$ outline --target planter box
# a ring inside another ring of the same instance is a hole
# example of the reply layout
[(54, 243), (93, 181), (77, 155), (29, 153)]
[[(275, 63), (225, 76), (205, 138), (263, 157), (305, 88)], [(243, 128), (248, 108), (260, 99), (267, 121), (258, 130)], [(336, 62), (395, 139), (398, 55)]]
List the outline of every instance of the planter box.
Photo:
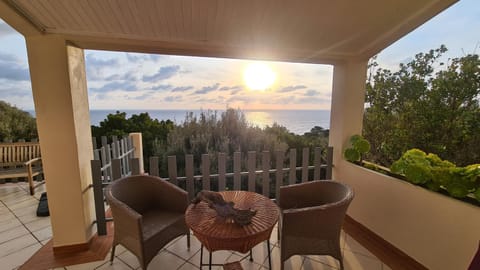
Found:
[(430, 269), (466, 269), (476, 251), (480, 237), (480, 207), (469, 204), (434, 192), (412, 184), (362, 167), (340, 159), (333, 171), (335, 180), (345, 182), (353, 187), (356, 194), (348, 213), (353, 218), (422, 264)]

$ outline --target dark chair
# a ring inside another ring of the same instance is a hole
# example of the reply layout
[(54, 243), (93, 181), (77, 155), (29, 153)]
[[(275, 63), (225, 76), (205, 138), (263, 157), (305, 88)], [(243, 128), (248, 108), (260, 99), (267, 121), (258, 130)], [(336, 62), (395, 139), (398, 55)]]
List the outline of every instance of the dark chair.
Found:
[(281, 209), (280, 237), (281, 259), (281, 269), (284, 270), (284, 262), (294, 255), (329, 255), (339, 260), (340, 268), (343, 269), (343, 263), (340, 245), (340, 236), (342, 224), (348, 207), (354, 196), (353, 190), (346, 185), (335, 181), (320, 180), (280, 187), (279, 205)]
[(111, 209), (114, 222), (114, 237), (112, 245), (111, 258), (111, 262), (113, 262), (116, 245), (120, 244), (133, 253), (139, 260), (142, 269), (146, 269), (149, 263), (165, 245), (175, 238), (182, 235), (187, 234), (187, 246), (190, 247), (190, 239), (189, 230), (185, 223), (184, 213), (189, 203), (187, 193), (178, 187), (160, 178), (151, 176), (138, 175), (123, 178), (113, 182), (106, 188), (106, 197)]

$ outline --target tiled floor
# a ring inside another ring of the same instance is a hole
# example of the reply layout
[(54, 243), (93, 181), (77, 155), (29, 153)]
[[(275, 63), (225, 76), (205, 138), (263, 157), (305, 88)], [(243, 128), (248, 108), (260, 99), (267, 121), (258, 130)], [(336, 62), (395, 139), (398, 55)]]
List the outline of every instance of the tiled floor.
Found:
[[(44, 186), (37, 189), (35, 197), (29, 196), (26, 182), (0, 184), (0, 269), (17, 269), (52, 237), (49, 217), (36, 217), (36, 210), (38, 201)], [(174, 240), (165, 247), (151, 262), (148, 269), (182, 270), (199, 269), (200, 259), (200, 243), (193, 235), (190, 251), (186, 247), (186, 236)], [(347, 234), (342, 233), (342, 243), (345, 269), (359, 270), (363, 269), (374, 270), (385, 270), (390, 269)], [(84, 264), (68, 266), (58, 269), (79, 270), (102, 269), (113, 269), (122, 270), (139, 269), (138, 259), (119, 245), (116, 252), (116, 257), (112, 266), (108, 261), (109, 255), (102, 261)], [(330, 270), (339, 268), (338, 261), (328, 256), (294, 256), (285, 263), (285, 270)], [(240, 262), (245, 270), (257, 270), (268, 269), (266, 244), (259, 244), (253, 250), (254, 261), (250, 262), (247, 258)], [(213, 253), (213, 263), (222, 263), (238, 261), (244, 256), (235, 252), (219, 251)], [(271, 239), (272, 269), (280, 269), (279, 257), (280, 253), (277, 238), (277, 232), (273, 231)], [(208, 253), (204, 251), (204, 264), (208, 259)], [(211, 269), (222, 269), (222, 266), (216, 266)]]

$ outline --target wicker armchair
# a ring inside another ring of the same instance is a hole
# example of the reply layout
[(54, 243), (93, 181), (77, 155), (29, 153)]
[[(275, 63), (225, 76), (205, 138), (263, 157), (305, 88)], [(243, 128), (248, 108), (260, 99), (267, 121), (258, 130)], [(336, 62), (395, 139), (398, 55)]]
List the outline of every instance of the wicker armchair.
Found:
[(189, 230), (185, 223), (184, 213), (189, 203), (187, 193), (178, 187), (160, 178), (151, 176), (138, 175), (123, 178), (115, 181), (108, 186), (106, 190), (106, 197), (111, 209), (114, 221), (114, 237), (112, 245), (111, 257), (110, 261), (113, 262), (116, 245), (121, 244), (127, 249), (137, 256), (142, 269), (146, 269), (149, 263), (166, 244), (180, 235), (187, 234), (187, 246), (190, 247), (190, 241)]
[(354, 196), (352, 189), (344, 184), (334, 181), (321, 180), (281, 187), (280, 192), (279, 204), (281, 209), (280, 237), (281, 257), (281, 269), (284, 270), (284, 262), (294, 255), (329, 255), (339, 260), (340, 268), (343, 269), (343, 263), (340, 245), (340, 236), (342, 224), (348, 207)]

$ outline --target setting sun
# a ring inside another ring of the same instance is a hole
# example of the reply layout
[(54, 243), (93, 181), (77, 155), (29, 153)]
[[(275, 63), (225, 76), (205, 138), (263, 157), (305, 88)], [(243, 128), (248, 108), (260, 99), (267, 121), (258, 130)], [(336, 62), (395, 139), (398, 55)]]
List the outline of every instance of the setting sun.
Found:
[(250, 64), (245, 68), (244, 75), (244, 81), (248, 88), (252, 90), (265, 90), (273, 85), (276, 79), (276, 75), (272, 69), (265, 63), (256, 62)]

